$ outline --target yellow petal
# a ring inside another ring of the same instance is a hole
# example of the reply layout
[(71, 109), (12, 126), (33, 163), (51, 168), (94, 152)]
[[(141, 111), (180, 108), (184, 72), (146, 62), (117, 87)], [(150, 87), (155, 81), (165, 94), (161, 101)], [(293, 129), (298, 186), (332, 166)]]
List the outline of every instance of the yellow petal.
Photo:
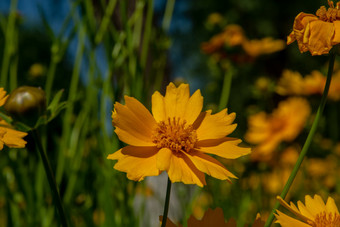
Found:
[(196, 144), (198, 150), (202, 152), (217, 155), (224, 158), (231, 159), (235, 159), (242, 156), (249, 154), (251, 152), (251, 148), (241, 147), (237, 145), (242, 141), (238, 139), (225, 137), (226, 138), (212, 140), (208, 140), (198, 141)]
[(168, 175), (172, 183), (173, 182), (182, 182), (186, 184), (196, 184), (201, 187), (206, 184), (205, 179), (205, 174), (198, 170), (189, 158), (184, 155), (181, 155), (181, 157), (175, 156), (177, 155), (172, 155), (171, 157), (171, 161), (168, 172)]
[(326, 22), (319, 20), (311, 22), (309, 24), (310, 35), (308, 39), (308, 48), (312, 55), (318, 55), (330, 53), (329, 52), (332, 47), (331, 40), (334, 34), (334, 28), (333, 23)]
[(7, 100), (9, 96), (8, 94), (6, 97), (6, 90), (5, 92), (4, 88), (0, 87), (0, 106), (3, 106)]
[[(139, 147), (127, 146), (113, 154), (108, 156), (109, 159), (117, 159), (118, 157), (118, 161), (114, 167), (115, 169), (127, 173), (127, 178), (131, 180), (139, 181), (143, 180), (147, 176), (157, 176), (162, 172), (157, 169), (156, 163), (156, 155), (159, 150), (155, 147), (150, 147), (148, 150), (144, 147)], [(124, 153), (130, 154), (134, 152), (135, 156), (128, 155), (124, 155)]]
[(311, 226), (296, 219), (292, 218), (277, 210), (277, 214), (275, 214), (277, 221), (274, 223), (278, 223), (283, 227), (311, 227)]
[(301, 201), (298, 201), (297, 203), (300, 213), (307, 218), (311, 220), (314, 220), (315, 218), (315, 216), (311, 213), (310, 212)]
[(186, 154), (187, 156), (194, 164), (199, 170), (211, 176), (222, 180), (226, 180), (230, 181), (229, 177), (230, 178), (238, 178), (235, 176), (230, 172), (219, 162), (215, 159), (208, 155), (202, 153), (198, 151), (192, 151), (188, 154)]
[(156, 125), (156, 122), (152, 116), (146, 108), (139, 102), (135, 99), (126, 96), (125, 99), (127, 104), (125, 106), (117, 102), (114, 106), (114, 111), (112, 115), (113, 120), (113, 124), (116, 128), (115, 131), (118, 136), (120, 140), (128, 144), (138, 146), (151, 146), (153, 145), (151, 137), (152, 136), (152, 132)]
[(333, 21), (334, 29), (334, 36), (332, 38), (332, 45), (336, 45), (336, 44), (340, 43), (340, 21), (336, 20), (337, 21)]
[(185, 119), (188, 124), (193, 124), (194, 122), (200, 114), (202, 110), (203, 106), (203, 97), (201, 94), (200, 90), (197, 90), (190, 98), (187, 103), (185, 103), (182, 107), (184, 110), (184, 114), (183, 119)]
[(157, 154), (157, 168), (162, 171), (166, 170), (166, 172), (169, 168), (171, 160), (172, 152), (170, 149), (166, 148), (163, 148), (159, 150)]
[(317, 195), (313, 196), (315, 197), (313, 198), (308, 195), (306, 196), (305, 197), (305, 205), (308, 210), (314, 217), (318, 214), (324, 211), (325, 211), (325, 205), (321, 197)]
[(166, 118), (171, 118), (178, 117), (182, 119), (183, 119), (184, 112), (185, 110), (185, 106), (189, 99), (190, 93), (188, 84), (181, 84), (177, 89), (176, 86), (172, 83), (171, 83), (167, 86), (166, 91), (166, 93), (164, 99)]
[(337, 207), (335, 203), (333, 198), (329, 197), (328, 198), (326, 205), (326, 212), (331, 213), (335, 213), (339, 214), (338, 208)]
[(18, 131), (8, 128), (1, 127), (5, 132), (2, 138), (0, 138), (0, 139), (6, 146), (14, 148), (24, 148), (27, 142), (23, 139), (27, 134), (28, 133)]
[(156, 122), (165, 121), (166, 119), (166, 115), (164, 102), (164, 98), (157, 90), (152, 96), (152, 113), (156, 121)]
[(198, 129), (196, 130), (197, 134), (198, 140), (215, 139), (220, 139), (218, 138), (224, 137), (234, 131), (237, 125), (235, 124), (231, 124), (234, 120), (236, 116), (236, 114), (234, 113), (228, 114), (226, 108), (218, 113), (211, 115), (211, 111), (207, 111), (206, 113), (202, 113), (194, 124), (194, 127)]

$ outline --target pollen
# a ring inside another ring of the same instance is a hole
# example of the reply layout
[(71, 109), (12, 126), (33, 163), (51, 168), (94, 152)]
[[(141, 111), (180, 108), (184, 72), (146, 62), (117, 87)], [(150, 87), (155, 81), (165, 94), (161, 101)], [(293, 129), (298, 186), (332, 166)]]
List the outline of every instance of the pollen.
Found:
[(339, 227), (340, 225), (340, 215), (336, 213), (329, 213), (324, 212), (317, 214), (312, 224), (311, 222), (312, 227)]
[(159, 149), (164, 148), (168, 148), (175, 154), (180, 155), (180, 152), (186, 152), (188, 153), (194, 148), (197, 141), (197, 136), (196, 132), (191, 124), (187, 124), (185, 120), (182, 120), (178, 118), (168, 118), (167, 121), (160, 121), (157, 126), (153, 134), (153, 141)]
[(340, 2), (337, 3), (335, 7), (333, 1), (328, 1), (329, 8), (327, 10), (325, 6), (323, 6), (319, 9), (317, 10), (316, 14), (319, 18), (319, 19), (323, 21), (332, 22), (340, 19), (340, 12), (339, 7), (340, 9)]

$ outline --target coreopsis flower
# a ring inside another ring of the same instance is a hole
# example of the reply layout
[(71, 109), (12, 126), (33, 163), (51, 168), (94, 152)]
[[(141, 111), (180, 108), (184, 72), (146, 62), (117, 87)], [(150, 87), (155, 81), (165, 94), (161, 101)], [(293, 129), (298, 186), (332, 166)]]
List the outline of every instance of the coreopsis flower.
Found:
[(225, 46), (229, 47), (233, 47), (241, 45), (246, 39), (243, 29), (238, 25), (233, 24), (226, 26), (223, 32), (218, 34), (214, 36), (207, 42), (202, 43), (201, 48), (204, 53), (209, 54), (213, 53), (219, 50), (223, 47)]
[(310, 113), (310, 107), (308, 101), (302, 98), (293, 97), (281, 102), (280, 101), (278, 108), (276, 109), (270, 114), (263, 112), (258, 113), (249, 117), (248, 122), (249, 127), (245, 137), (246, 141), (255, 145), (251, 158), (254, 160), (258, 160), (267, 161), (271, 159), (273, 152), (282, 141), (289, 142), (293, 141), (304, 127), (306, 120)]
[[(5, 145), (12, 148), (21, 148), (25, 147), (26, 143), (26, 141), (22, 139), (28, 134), (23, 132), (22, 132), (12, 129), (12, 127), (5, 121), (0, 118), (0, 150), (2, 150), (4, 146)], [(6, 90), (5, 92), (3, 88), (0, 88), (0, 107), (4, 105), (9, 96), (10, 95), (6, 95)]]
[(297, 218), (293, 218), (287, 215), (282, 212), (277, 210), (277, 214), (275, 214), (277, 219), (276, 223), (278, 223), (283, 227), (311, 227), (336, 227), (340, 226), (340, 215), (336, 205), (333, 198), (328, 197), (326, 205), (320, 196), (316, 194), (313, 199), (311, 196), (307, 195), (305, 198), (305, 204), (299, 201), (298, 200), (297, 206), (291, 202), (289, 206), (282, 198), (278, 197), (278, 199), (282, 205), (294, 214)]
[(271, 37), (267, 37), (259, 40), (247, 40), (242, 43), (242, 46), (244, 50), (249, 56), (253, 57), (257, 57), (261, 55), (268, 54), (269, 54), (283, 50), (286, 46), (285, 42), (282, 40), (275, 40)]
[(108, 156), (108, 159), (119, 160), (113, 168), (126, 173), (130, 180), (141, 181), (147, 176), (156, 176), (165, 170), (172, 182), (182, 182), (186, 184), (196, 184), (201, 187), (206, 184), (204, 172), (216, 178), (230, 181), (230, 178), (237, 178), (220, 163), (208, 154), (212, 154), (229, 159), (234, 159), (250, 153), (250, 148), (239, 147), (242, 140), (226, 136), (236, 129), (236, 124), (231, 124), (235, 118), (235, 113), (228, 114), (226, 109), (213, 115), (211, 111), (201, 112), (203, 105), (203, 97), (198, 89), (190, 98), (189, 84), (181, 84), (178, 88), (171, 82), (167, 87), (165, 97), (156, 91), (152, 97), (152, 114), (138, 101), (131, 97), (125, 96), (125, 105), (115, 103), (112, 115), (115, 131), (121, 141), (129, 145)]
[(316, 12), (316, 15), (311, 14), (307, 14), (303, 12), (299, 13), (294, 20), (293, 29), (291, 33), (287, 38), (287, 43), (288, 45), (292, 43), (296, 40), (298, 44), (299, 49), (301, 53), (308, 51), (313, 55), (320, 55), (329, 53), (333, 46), (340, 43), (340, 13), (339, 9), (340, 3), (338, 2), (334, 8), (333, 1), (328, 1), (329, 6), (328, 11), (325, 6), (321, 6)]
[[(205, 213), (202, 219), (200, 220), (197, 219), (191, 215), (187, 222), (187, 226), (190, 227), (212, 227), (210, 226), (219, 227), (238, 227), (236, 222), (232, 217), (229, 221), (225, 222), (223, 211), (221, 208), (217, 208), (213, 210), (209, 208)], [(258, 214), (252, 226), (253, 227), (263, 227), (265, 223), (261, 220), (261, 216)], [(177, 227), (177, 225), (173, 223), (170, 219), (167, 219), (167, 223), (166, 226), (173, 227)], [(178, 227), (180, 227), (183, 225), (178, 225)], [(161, 221), (161, 216), (160, 219)], [(246, 224), (245, 227), (247, 226)]]
[[(310, 75), (303, 77), (300, 73), (289, 70), (284, 70), (282, 76), (278, 82), (276, 89), (276, 92), (281, 95), (304, 95), (304, 96), (316, 94), (322, 95), (324, 89), (326, 81), (326, 77), (321, 72), (316, 70), (312, 71)], [(340, 100), (340, 71), (336, 71), (332, 77), (332, 80), (329, 89), (328, 95), (327, 97), (331, 100), (336, 101)]]

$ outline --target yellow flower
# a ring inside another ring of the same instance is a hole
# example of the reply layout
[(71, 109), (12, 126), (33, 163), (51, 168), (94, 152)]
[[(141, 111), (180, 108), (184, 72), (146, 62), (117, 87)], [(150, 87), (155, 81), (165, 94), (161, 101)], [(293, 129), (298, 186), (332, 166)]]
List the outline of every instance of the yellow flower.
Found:
[(340, 14), (339, 7), (340, 3), (338, 2), (334, 8), (333, 1), (328, 1), (329, 6), (328, 11), (324, 5), (318, 11), (317, 9), (316, 15), (311, 14), (307, 14), (302, 12), (297, 15), (294, 21), (293, 30), (287, 38), (287, 44), (290, 44), (296, 40), (298, 44), (301, 53), (308, 51), (313, 55), (320, 55), (329, 53), (330, 49), (336, 44), (340, 43)]
[(198, 89), (190, 98), (189, 84), (181, 84), (178, 88), (171, 82), (167, 87), (164, 98), (159, 92), (155, 92), (152, 97), (152, 115), (142, 104), (132, 97), (125, 96), (125, 105), (115, 103), (112, 117), (116, 133), (121, 141), (126, 142), (127, 146), (108, 156), (108, 159), (119, 160), (113, 168), (127, 173), (127, 177), (132, 180), (141, 181), (147, 176), (157, 176), (163, 171), (167, 172), (171, 182), (182, 182), (186, 184), (196, 184), (201, 187), (206, 184), (204, 173), (222, 180), (229, 180), (236, 177), (231, 173), (218, 161), (208, 154), (216, 155), (229, 159), (234, 159), (250, 153), (250, 148), (239, 147), (240, 139), (225, 137), (235, 130), (237, 124), (231, 124), (235, 118), (235, 113), (227, 114), (227, 108), (216, 114), (211, 114), (211, 111), (201, 112), (203, 105), (203, 97)]
[(241, 44), (244, 50), (249, 56), (253, 57), (257, 57), (260, 55), (269, 54), (283, 50), (286, 46), (285, 42), (282, 40), (275, 40), (271, 37), (267, 37), (260, 40), (247, 40)]
[[(191, 215), (187, 222), (187, 226), (190, 227), (213, 227), (211, 226), (218, 227), (238, 227), (236, 222), (232, 217), (229, 221), (225, 222), (223, 211), (220, 207), (217, 208), (213, 210), (209, 208), (205, 213), (202, 219), (198, 220)], [(255, 221), (252, 226), (253, 227), (263, 227), (265, 223), (261, 220), (261, 216), (258, 214)], [(174, 224), (170, 219), (167, 219), (167, 225), (165, 225), (171, 227), (175, 227), (178, 226)], [(181, 225), (178, 225), (179, 226), (177, 227), (181, 227)], [(161, 221), (161, 216), (160, 219)], [(245, 227), (247, 226), (246, 224)]]
[(306, 99), (294, 97), (296, 98), (290, 98), (284, 101), (280, 102), (278, 108), (270, 115), (263, 112), (250, 116), (248, 120), (249, 128), (245, 136), (245, 138), (248, 142), (256, 145), (251, 156), (253, 160), (259, 160), (268, 161), (272, 156), (273, 152), (282, 141), (290, 142), (295, 139), (303, 128), (307, 118), (310, 113), (310, 107)]
[[(301, 74), (297, 72), (295, 72), (288, 70), (284, 70), (282, 76), (279, 81), (276, 88), (276, 92), (281, 95), (303, 95), (322, 94), (323, 92), (326, 81), (326, 77), (319, 71), (314, 70), (308, 75), (303, 78)], [(340, 100), (340, 71), (338, 71), (333, 74), (328, 94), (328, 98), (331, 100), (336, 101)]]
[[(25, 147), (26, 143), (26, 141), (22, 139), (28, 134), (23, 132), (22, 132), (12, 129), (10, 125), (5, 121), (0, 118), (0, 150), (2, 150), (4, 145), (4, 144), (9, 147), (14, 148), (21, 148)], [(6, 93), (3, 88), (0, 88), (0, 107), (4, 105), (9, 96)]]
[(305, 198), (305, 206), (302, 202), (298, 201), (297, 206), (291, 202), (289, 206), (282, 198), (278, 197), (278, 199), (282, 205), (290, 211), (297, 216), (297, 219), (289, 216), (277, 210), (277, 214), (275, 214), (277, 219), (276, 223), (278, 223), (283, 227), (311, 227), (336, 227), (340, 226), (340, 215), (338, 211), (337, 207), (334, 201), (331, 197), (328, 197), (326, 205), (319, 195), (315, 195), (314, 198), (308, 195)]

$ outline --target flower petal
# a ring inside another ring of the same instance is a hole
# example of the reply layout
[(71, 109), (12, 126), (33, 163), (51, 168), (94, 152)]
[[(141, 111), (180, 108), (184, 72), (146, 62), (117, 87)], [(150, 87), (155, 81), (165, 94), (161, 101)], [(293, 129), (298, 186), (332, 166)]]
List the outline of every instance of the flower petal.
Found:
[(181, 157), (175, 156), (177, 155), (172, 155), (171, 158), (171, 162), (169, 168), (167, 172), (171, 182), (182, 182), (186, 184), (196, 184), (201, 187), (206, 184), (205, 179), (205, 174), (200, 171), (199, 171), (188, 157), (184, 155), (181, 155)]
[[(143, 180), (147, 176), (157, 176), (162, 172), (157, 169), (156, 163), (156, 155), (159, 150), (155, 147), (141, 147), (127, 146), (123, 148), (112, 154), (107, 157), (109, 159), (118, 160), (114, 167), (117, 170), (127, 173), (127, 178), (131, 180), (139, 181)], [(130, 155), (133, 154), (134, 156)]]
[(165, 121), (166, 119), (166, 115), (164, 102), (164, 98), (157, 90), (152, 96), (152, 113), (156, 121), (156, 122)]
[(6, 97), (6, 90), (5, 92), (4, 88), (0, 87), (0, 106), (3, 106), (7, 100), (9, 96), (8, 94)]
[(177, 89), (176, 86), (172, 83), (171, 83), (167, 86), (166, 91), (166, 93), (164, 99), (166, 118), (172, 118), (177, 117), (181, 119), (183, 119), (184, 113), (185, 112), (187, 103), (189, 99), (190, 94), (189, 85), (187, 84), (181, 84)]
[(338, 209), (335, 203), (333, 198), (329, 197), (328, 197), (326, 205), (326, 212), (330, 213), (334, 213), (339, 214), (339, 213)]
[[(308, 48), (312, 55), (320, 55), (329, 53), (330, 49), (332, 48), (331, 39), (333, 37), (334, 33), (334, 28), (333, 23), (331, 23), (319, 20), (317, 20), (309, 23), (306, 27), (306, 29), (304, 37), (304, 43), (306, 39), (307, 41), (308, 39)], [(309, 36), (308, 38), (305, 36)]]
[(114, 106), (114, 111), (112, 114), (113, 121), (113, 125), (116, 127), (115, 131), (118, 136), (120, 140), (128, 144), (138, 146), (151, 146), (153, 145), (151, 137), (152, 137), (152, 132), (156, 125), (156, 122), (150, 113), (140, 102), (133, 98), (125, 96), (126, 105), (123, 105), (117, 102)]
[(211, 176), (222, 180), (226, 180), (230, 181), (229, 177), (230, 178), (238, 178), (230, 172), (219, 162), (215, 159), (208, 155), (204, 154), (203, 153), (199, 151), (194, 150), (189, 153), (184, 153), (194, 164), (199, 170)]
[(0, 127), (1, 129), (5, 131), (5, 132), (0, 140), (7, 146), (9, 147), (16, 148), (24, 148), (27, 142), (22, 138), (28, 134), (24, 132), (17, 131), (13, 129), (2, 127)]
[(198, 140), (215, 139), (220, 139), (218, 138), (224, 137), (234, 131), (237, 125), (235, 124), (231, 124), (234, 120), (236, 116), (236, 114), (234, 113), (228, 114), (226, 108), (218, 113), (212, 115), (210, 111), (201, 114), (193, 125), (197, 130), (196, 129)]
[(307, 218), (311, 220), (314, 220), (315, 218), (315, 216), (311, 213), (310, 212), (306, 207), (301, 201), (298, 201), (297, 203), (300, 213)]
[(336, 44), (340, 43), (340, 21), (336, 20), (337, 21), (333, 21), (334, 29), (334, 36), (332, 38), (332, 45), (336, 45)]
[(172, 154), (172, 151), (170, 149), (166, 148), (163, 148), (158, 151), (156, 159), (157, 161), (157, 168), (162, 171), (166, 170), (166, 172), (169, 168)]
[(242, 142), (240, 139), (231, 138), (225, 137), (226, 138), (208, 140), (198, 141), (196, 144), (197, 148), (196, 149), (202, 152), (217, 155), (224, 158), (231, 159), (235, 159), (242, 156), (249, 154), (251, 152), (251, 148), (241, 147), (237, 145)]
[(283, 213), (277, 210), (275, 215), (277, 219), (278, 220), (274, 223), (278, 223), (283, 227), (293, 227), (291, 226), (298, 227), (310, 227), (310, 225), (309, 225), (291, 217), (290, 217)]
[(181, 107), (185, 110), (183, 118), (185, 119), (188, 124), (193, 124), (196, 119), (197, 119), (201, 112), (203, 107), (203, 97), (201, 94), (200, 90), (197, 90), (190, 98), (187, 103), (186, 102), (184, 106)]
[(315, 195), (313, 199), (312, 197), (308, 195), (306, 196), (305, 197), (305, 205), (308, 210), (314, 217), (318, 214), (324, 211), (325, 211), (326, 207), (322, 199), (319, 195)]

